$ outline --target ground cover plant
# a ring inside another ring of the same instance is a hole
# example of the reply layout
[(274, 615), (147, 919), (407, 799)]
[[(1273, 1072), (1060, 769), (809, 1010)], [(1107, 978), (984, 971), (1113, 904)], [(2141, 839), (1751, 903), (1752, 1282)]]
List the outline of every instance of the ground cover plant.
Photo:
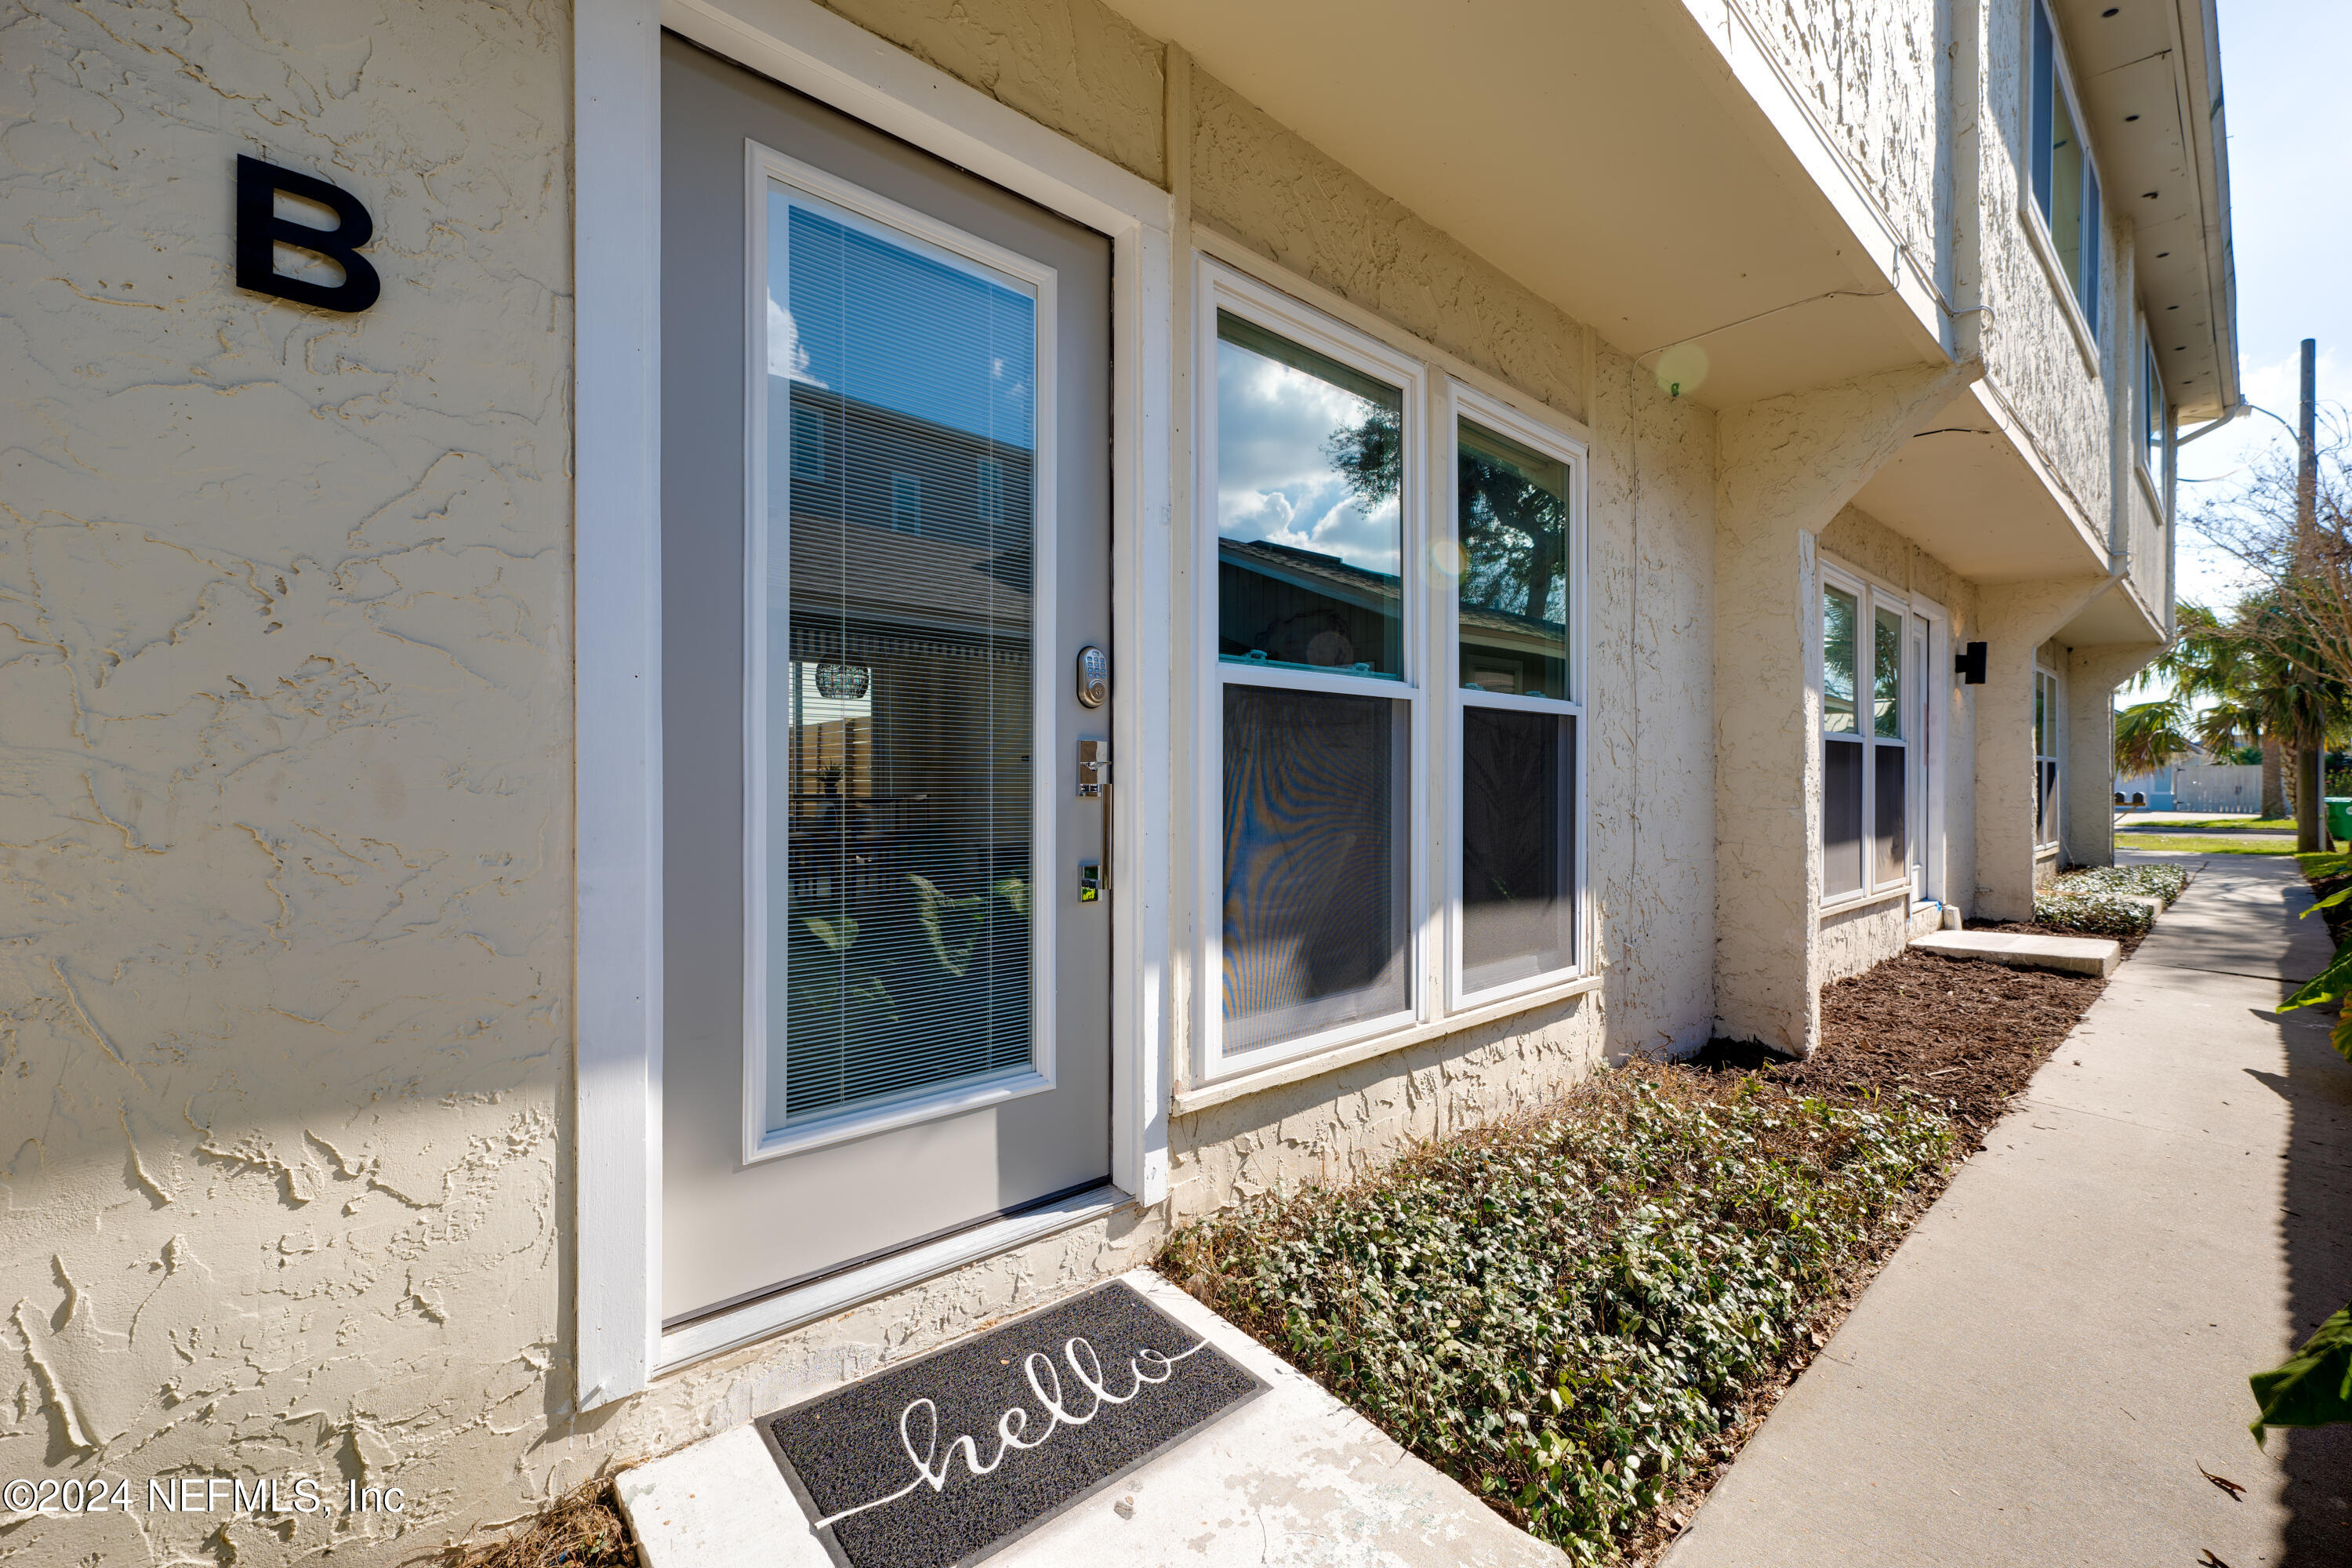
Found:
[(2137, 835), (2147, 833), (2167, 834), (2191, 834), (2241, 832), (2294, 832), (2298, 825), (2293, 817), (2273, 818), (2223, 816), (2194, 819), (2168, 819), (2142, 822), (2126, 820), (2117, 824), (2117, 831)]
[(1801, 1063), (1720, 1041), (1690, 1064), (1619, 1068), (1554, 1107), (1426, 1149), (1349, 1188), (1276, 1196), (1179, 1231), (1159, 1262), (1163, 1270), (1510, 1517), (1585, 1563), (1654, 1562), (1942, 1185), (1956, 1156), (1974, 1150), (2106, 984), (2098, 977), (2013, 969), (1912, 950), (1823, 991), (1822, 1046)]
[(1637, 1065), (1606, 1073), (1561, 1103), (1423, 1149), (1360, 1184), (1251, 1202), (1177, 1233), (1160, 1268), (1514, 1520), (1584, 1563), (1607, 1562), (1690, 1473), (1711, 1462), (1823, 1300), (1835, 1296), (1905, 1198), (1938, 1171), (1955, 1139), (1950, 1119), (1921, 1098), (1896, 1095), (1864, 1104), (1788, 1091), (1753, 1074), (1713, 1075)]
[(2186, 889), (2189, 879), (2185, 868), (2166, 865), (2140, 865), (2088, 868), (2063, 874), (2036, 893), (2034, 925), (2052, 931), (2120, 938), (2143, 934), (2152, 926), (2157, 909), (2146, 900), (2155, 899), (2167, 907)]

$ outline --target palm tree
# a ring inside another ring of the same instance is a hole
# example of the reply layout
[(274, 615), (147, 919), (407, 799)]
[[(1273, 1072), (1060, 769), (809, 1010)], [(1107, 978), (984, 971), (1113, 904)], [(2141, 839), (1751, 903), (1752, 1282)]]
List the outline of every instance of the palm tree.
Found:
[(2254, 628), (2264, 616), (2264, 606), (2258, 597), (2241, 604), (2227, 622), (2210, 609), (2189, 604), (2179, 606), (2177, 639), (2142, 674), (2140, 685), (2158, 676), (2171, 679), (2177, 696), (2189, 704), (2206, 700), (2195, 721), (2199, 742), (2210, 752), (2226, 751), (2241, 739), (2262, 749), (2262, 816), (2274, 819), (2289, 815), (2285, 791), (2285, 742), (2298, 731), (2296, 689), (2292, 667), (2271, 652)]
[(2183, 705), (2176, 697), (2130, 706), (2116, 712), (2114, 728), (2115, 771), (2122, 776), (2159, 773), (2193, 748), (2188, 736), (2182, 733)]

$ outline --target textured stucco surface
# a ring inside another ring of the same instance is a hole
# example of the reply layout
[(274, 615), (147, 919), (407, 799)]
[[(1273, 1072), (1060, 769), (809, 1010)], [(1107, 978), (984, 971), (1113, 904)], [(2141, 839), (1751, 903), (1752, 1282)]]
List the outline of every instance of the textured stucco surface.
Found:
[[(407, 1489), (405, 1513), (265, 1526), (223, 1514), (0, 1522), (0, 1562), (404, 1562), (514, 1517), (595, 1468), (666, 1451), (1148, 1258), (1168, 1223), (1255, 1192), (1358, 1174), (1421, 1140), (1547, 1097), (1610, 1054), (1696, 1047), (1723, 1012), (1718, 980), (1801, 1021), (1820, 977), (1885, 946), (1881, 933), (1817, 931), (1805, 792), (1814, 766), (1804, 679), (1814, 538), (1973, 619), (1977, 591), (1843, 502), (1906, 420), (1916, 387), (1834, 388), (1821, 407), (1717, 414), (1663, 394), (1654, 378), (1565, 315), (1092, 0), (827, 0), (850, 20), (1148, 179), (1178, 183), (1180, 211), (1591, 428), (1588, 864), (1605, 984), (1597, 993), (1174, 1121), (1171, 1205), (1098, 1221), (687, 1372), (583, 1419), (569, 1414), (567, 1124), (571, 969), (568, 9), (557, 0), (162, 0), (20, 9), (0, 18), (5, 315), (12, 365), (0, 512), (0, 1473), (351, 1477)], [(228, 170), (239, 151), (327, 174), (374, 210), (384, 303), (351, 320), (237, 294), (227, 280)], [(1910, 35), (1865, 49), (1814, 26), (1815, 93), (1865, 155), (1916, 161)], [(1976, 699), (1955, 693), (1954, 881), (1974, 886), (1972, 741)], [(1915, 28), (1916, 5), (1883, 0), (1866, 26)], [(1164, 97), (1188, 81), (1172, 158)]]
[(1977, 110), (1979, 152), (1976, 171), (1977, 244), (1970, 247), (1984, 308), (1980, 340), (1990, 384), (2019, 414), (2033, 446), (2090, 526), (2104, 539), (2111, 504), (2109, 397), (2116, 375), (2118, 312), (2117, 258), (2129, 252), (2129, 227), (2113, 221), (2124, 192), (2105, 190), (2102, 260), (2103, 321), (2095, 354), (2086, 358), (2067, 319), (2063, 280), (2052, 271), (2029, 230), (2023, 182), (2028, 178), (2027, 5), (1996, 4), (1975, 6), (1984, 71)]
[(1946, 284), (1945, 249), (1951, 184), (1948, 168), (1947, 107), (1952, 83), (1949, 0), (1843, 0), (1832, 5), (1811, 0), (1734, 0), (1754, 23), (1805, 103), (1929, 278)]
[(1722, 1032), (1796, 1054), (1809, 1053), (1819, 1036), (1820, 788), (1817, 601), (1819, 538), (1873, 473), (1977, 371), (1970, 365), (1887, 373), (1811, 393), (1767, 399), (1726, 411), (1719, 416), (1716, 510), (1717, 612), (1713, 623), (1717, 1013)]
[(1900, 953), (1910, 940), (1937, 929), (1938, 912), (1932, 907), (1915, 912), (1905, 897), (1829, 911), (1820, 917), (1820, 972), (1823, 986), (1857, 975)]
[(1584, 329), (1577, 322), (1197, 68), (1193, 72), (1189, 200), (1195, 217), (1238, 238), (1282, 267), (1525, 391), (1572, 418), (1586, 416), (1580, 371)]
[[(299, 1475), (405, 1487), (410, 1511), (265, 1527), (222, 1513), (0, 1522), (0, 1562), (264, 1562), (407, 1531), (354, 1562), (421, 1551), (450, 1512), (525, 1494), (524, 1445), (560, 1385), (556, 1136), (570, 987), (568, 10), (552, 0), (308, 0), (302, 4), (13, 5), (0, 20), (7, 413), (0, 518), (0, 1475)], [(234, 290), (227, 231), (236, 153), (322, 174), (373, 209), (383, 301), (363, 317), (334, 317)]]

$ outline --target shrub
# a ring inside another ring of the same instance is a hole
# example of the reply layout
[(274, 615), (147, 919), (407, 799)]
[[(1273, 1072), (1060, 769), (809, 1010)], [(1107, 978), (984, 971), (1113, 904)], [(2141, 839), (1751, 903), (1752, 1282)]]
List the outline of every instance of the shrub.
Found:
[(2067, 873), (2058, 880), (2060, 886), (2156, 897), (2168, 906), (2183, 893), (2189, 880), (2188, 872), (2180, 867), (2168, 865), (2137, 865), (2085, 868)]
[(1921, 1173), (1938, 1167), (1953, 1143), (1949, 1121), (1916, 1100), (1863, 1109), (1790, 1096), (1749, 1079), (1711, 1095), (1693, 1079), (1638, 1067), (1613, 1070), (1562, 1104), (1433, 1145), (1354, 1187), (1258, 1200), (1179, 1230), (1160, 1267), (1419, 1454), (1581, 1563), (1600, 1563), (1697, 1465), (1780, 1361), (1817, 1307), (1869, 1253), (1874, 1232)]
[(2092, 868), (2066, 873), (2036, 894), (2034, 923), (2058, 930), (2119, 938), (2145, 933), (2152, 925), (2156, 910), (2141, 900), (2152, 897), (2167, 906), (2178, 897), (2189, 882), (2186, 872), (2176, 867), (2153, 865)]

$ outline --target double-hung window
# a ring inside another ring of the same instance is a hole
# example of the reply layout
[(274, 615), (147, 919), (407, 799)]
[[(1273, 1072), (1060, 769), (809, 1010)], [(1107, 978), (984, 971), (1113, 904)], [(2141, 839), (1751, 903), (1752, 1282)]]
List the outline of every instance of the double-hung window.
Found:
[(2034, 841), (2037, 849), (2056, 846), (2060, 836), (2060, 775), (2059, 743), (2062, 720), (2058, 681), (2054, 673), (2037, 666), (2034, 672), (2033, 731), (2035, 767), (2035, 820)]
[(2030, 195), (2057, 263), (2093, 338), (2098, 338), (2102, 219), (2100, 182), (2084, 132), (2084, 123), (2045, 0), (2031, 0)]
[(1574, 981), (1581, 973), (1580, 658), (1575, 637), (1581, 584), (1581, 445), (1509, 405), (1454, 383), (1422, 352), (1366, 333), (1222, 265), (1201, 264), (1197, 499), (1202, 942), (1195, 1075), (1213, 1078), (1441, 1023), (1448, 1013)]
[(1271, 292), (1214, 272), (1213, 356), (1210, 361), (1202, 510), (1214, 518), (1213, 687), (1221, 766), (1216, 881), (1207, 912), (1217, 932), (1221, 997), (1211, 1058), (1218, 1063), (1286, 1057), (1413, 1016), (1412, 755), (1423, 674), (1407, 649), (1422, 618), (1416, 591), (1421, 581), (1423, 372), (1415, 363)]
[(2147, 475), (2158, 496), (2164, 496), (2165, 450), (2169, 426), (2169, 413), (2158, 359), (2150, 335), (2143, 329), (2139, 336), (2141, 370), (2140, 415), (2143, 461)]
[(1825, 901), (1871, 895), (1910, 884), (1911, 705), (1906, 703), (1907, 611), (1904, 604), (1860, 579), (1824, 570), (1822, 592), (1822, 897)]

